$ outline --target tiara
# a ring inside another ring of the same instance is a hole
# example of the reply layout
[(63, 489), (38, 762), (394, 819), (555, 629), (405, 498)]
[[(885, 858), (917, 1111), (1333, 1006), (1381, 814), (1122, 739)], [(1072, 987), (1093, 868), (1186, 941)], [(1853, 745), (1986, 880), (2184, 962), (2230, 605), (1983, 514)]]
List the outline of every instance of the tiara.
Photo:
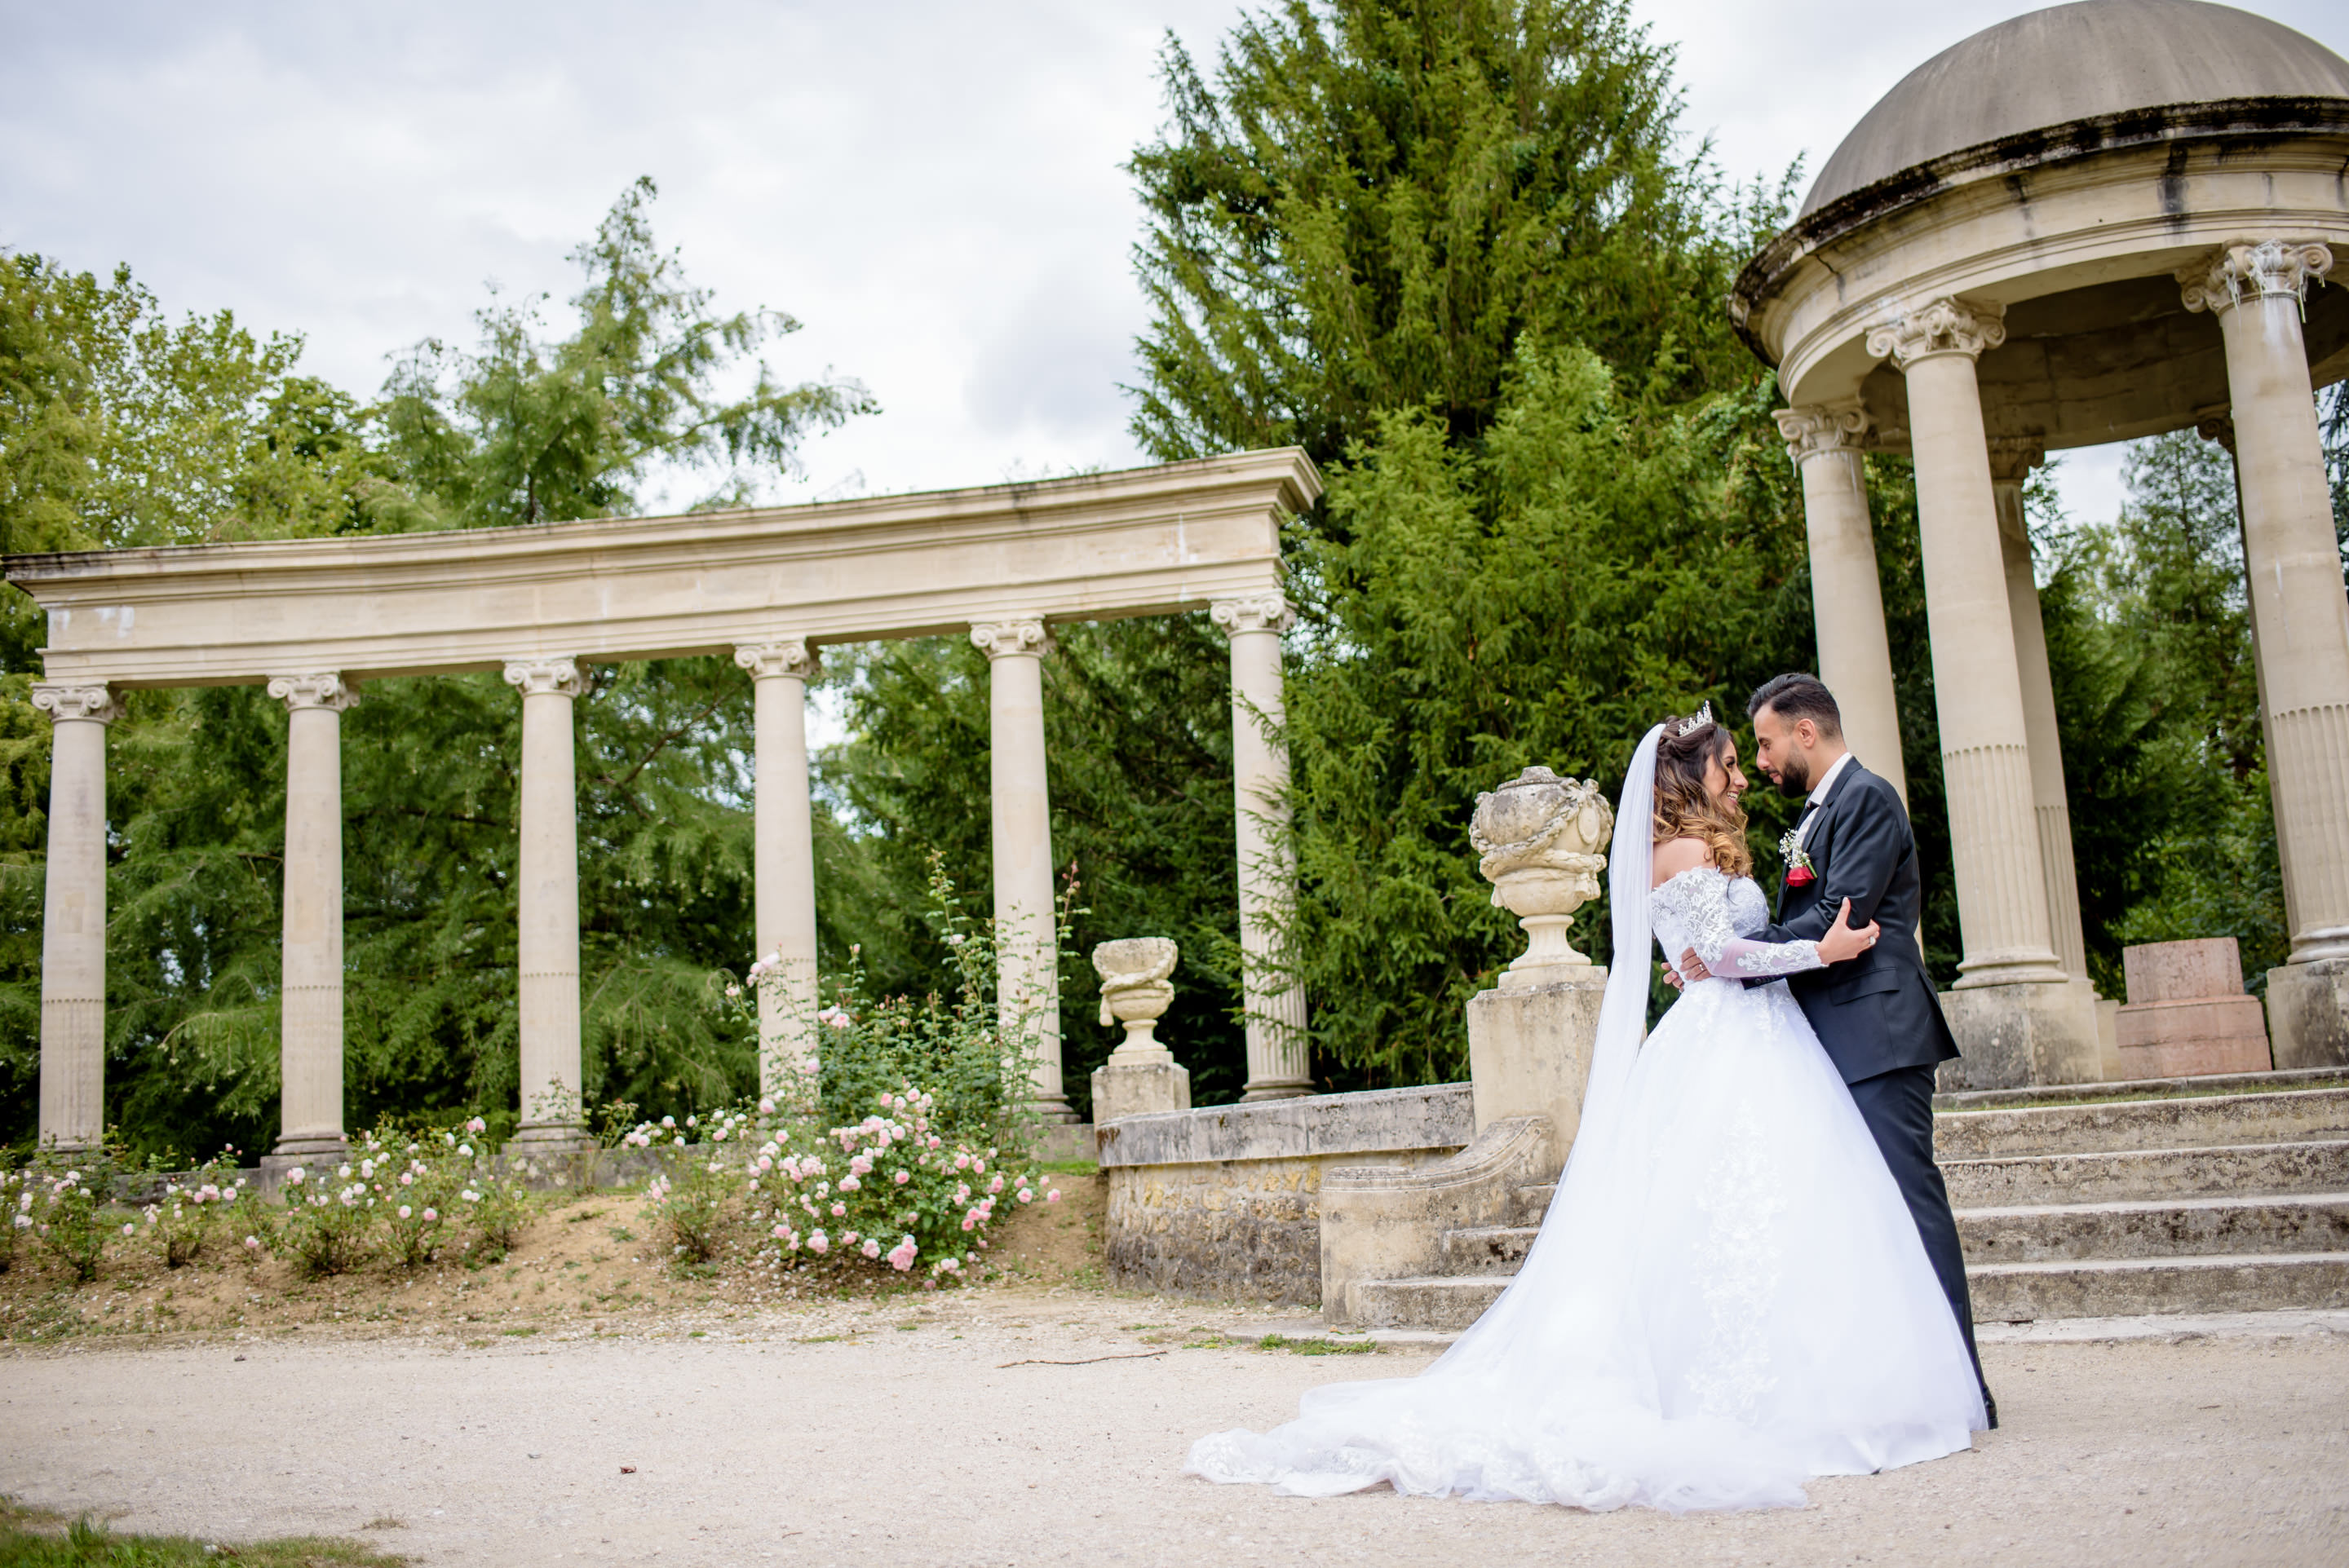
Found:
[(1698, 729), (1715, 722), (1708, 698), (1695, 715), (1683, 721), (1675, 730), (1675, 738), (1684, 738)]

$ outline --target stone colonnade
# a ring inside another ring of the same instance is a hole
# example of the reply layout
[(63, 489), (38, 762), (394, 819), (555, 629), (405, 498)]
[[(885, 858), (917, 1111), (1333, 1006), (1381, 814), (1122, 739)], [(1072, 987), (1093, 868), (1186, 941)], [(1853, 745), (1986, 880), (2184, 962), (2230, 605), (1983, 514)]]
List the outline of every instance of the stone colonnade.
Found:
[[(2099, 1078), (2059, 739), (2021, 493), (2025, 475), (2044, 456), (2035, 442), (1990, 442), (1985, 432), (1976, 361), (2005, 338), (2002, 304), (1945, 295), (1920, 301), (1869, 334), (1867, 350), (1901, 371), (1907, 387), (1936, 693), (1964, 951), (1950, 1006), (1962, 1041), (1998, 1039), (2029, 1055), (2023, 1081), (2073, 1081)], [(2230, 245), (2178, 274), (2187, 309), (2217, 314), (2224, 335), (2251, 607), (2293, 949), (2277, 983), (2292, 988), (2302, 970), (2346, 1000), (2349, 994), (2349, 602), (2344, 602), (2302, 327), (2303, 292), (2332, 265), (2324, 244), (2266, 239)], [(1777, 417), (1805, 484), (1822, 676), (1839, 696), (1853, 751), (1899, 784), (1903, 773), (1886, 635), (1859, 456), (1868, 418), (1855, 403), (1798, 407)]]
[[(581, 1012), (574, 703), (588, 687), (576, 657), (548, 655), (506, 662), (502, 674), (523, 700), (518, 909), (520, 1145), (559, 1151), (581, 1140)], [(312, 671), (270, 678), (266, 689), (289, 708), (282, 1042), (283, 1124), (273, 1163), (312, 1161), (344, 1149), (341, 715), (357, 697), (348, 672)], [(106, 934), (106, 730), (120, 707), (107, 684), (36, 684), (33, 700), (55, 723), (43, 965), (40, 1132), (44, 1141), (67, 1150), (94, 1144), (103, 1130)], [(1042, 618), (1012, 614), (972, 624), (969, 636), (990, 658), (996, 913), (1004, 1022), (1037, 1037), (1035, 1099), (1046, 1114), (1068, 1117), (1059, 1035), (1054, 893), (1041, 665), (1053, 643)], [(1303, 995), (1280, 959), (1278, 932), (1295, 884), (1285, 827), (1280, 635), (1294, 617), (1278, 593), (1213, 602), (1210, 615), (1230, 638), (1238, 828), (1237, 850), (1251, 1100), (1307, 1094)], [(755, 936), (781, 981), (761, 990), (761, 1084), (770, 1088), (814, 1058), (817, 944), (804, 692), (820, 664), (807, 639), (783, 636), (735, 649), (755, 688)]]

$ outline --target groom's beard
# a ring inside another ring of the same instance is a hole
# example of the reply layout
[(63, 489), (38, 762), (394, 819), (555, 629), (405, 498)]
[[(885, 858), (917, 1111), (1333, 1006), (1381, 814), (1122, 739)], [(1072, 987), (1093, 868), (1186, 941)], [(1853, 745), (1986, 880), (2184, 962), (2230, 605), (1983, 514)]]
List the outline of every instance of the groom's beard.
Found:
[(1781, 767), (1776, 780), (1776, 787), (1783, 797), (1799, 799), (1807, 795), (1813, 787), (1808, 760), (1803, 754), (1797, 751), (1791, 754)]

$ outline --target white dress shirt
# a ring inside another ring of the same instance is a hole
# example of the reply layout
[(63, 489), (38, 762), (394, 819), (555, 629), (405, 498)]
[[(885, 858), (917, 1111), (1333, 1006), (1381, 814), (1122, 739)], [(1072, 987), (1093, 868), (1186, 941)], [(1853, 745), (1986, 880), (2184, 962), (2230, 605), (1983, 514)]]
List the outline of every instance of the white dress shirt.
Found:
[(1841, 771), (1854, 759), (1847, 750), (1837, 758), (1806, 798), (1806, 810), (1796, 829), (1796, 841), (1798, 846), (1806, 845), (1810, 828), (1816, 816), (1816, 808), (1824, 802)]

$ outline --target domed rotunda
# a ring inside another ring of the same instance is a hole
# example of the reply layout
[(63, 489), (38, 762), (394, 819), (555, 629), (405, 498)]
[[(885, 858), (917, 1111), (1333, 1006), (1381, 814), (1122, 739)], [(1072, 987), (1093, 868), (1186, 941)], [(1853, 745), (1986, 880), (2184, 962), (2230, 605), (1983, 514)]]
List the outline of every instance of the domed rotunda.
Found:
[(2313, 389), (2349, 376), (2349, 290), (2322, 286), (2349, 241), (2349, 61), (2280, 23), (2203, 0), (2085, 0), (2011, 19), (1963, 40), (1910, 72), (1867, 114), (1824, 165), (1795, 222), (1746, 264), (1729, 301), (1736, 329), (1777, 374), (1790, 407), (1777, 418), (1804, 480), (1822, 676), (1838, 695), (1854, 752), (1899, 783), (1905, 772), (1861, 460), (1867, 451), (1909, 456), (1915, 465), (1939, 723), (1965, 954), (1946, 1008), (1967, 1054), (1953, 1082), (1976, 1088), (2118, 1077), (2109, 1012), (2088, 985), (2056, 719), (2021, 499), (2023, 478), (2048, 452), (2193, 428), (2233, 450), (2292, 951), (2268, 982), (2270, 1026), (2277, 1068), (2349, 1064), (2349, 615), (2317, 428)]

